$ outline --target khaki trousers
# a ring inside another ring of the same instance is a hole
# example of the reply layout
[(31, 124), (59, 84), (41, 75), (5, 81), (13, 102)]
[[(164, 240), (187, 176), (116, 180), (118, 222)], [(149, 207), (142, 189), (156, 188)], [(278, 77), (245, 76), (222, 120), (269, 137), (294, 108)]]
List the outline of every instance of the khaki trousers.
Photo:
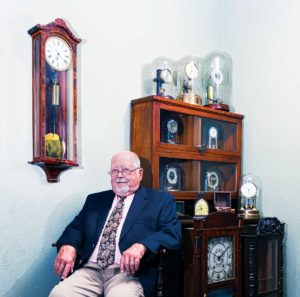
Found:
[(49, 297), (97, 297), (101, 296), (108, 297), (144, 297), (143, 289), (137, 278), (125, 272), (120, 274), (120, 269), (118, 264), (113, 264), (102, 271), (96, 263), (87, 263), (81, 268), (75, 271), (74, 273), (54, 287), (50, 293)]

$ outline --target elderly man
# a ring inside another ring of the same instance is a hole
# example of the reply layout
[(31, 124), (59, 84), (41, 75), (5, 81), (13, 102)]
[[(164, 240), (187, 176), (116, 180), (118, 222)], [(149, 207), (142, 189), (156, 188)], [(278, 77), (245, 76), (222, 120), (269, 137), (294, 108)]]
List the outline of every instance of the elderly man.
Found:
[(178, 249), (180, 245), (181, 231), (175, 208), (175, 203), (173, 197), (166, 193), (147, 189), (140, 186), (143, 175), (143, 170), (140, 166), (140, 160), (135, 153), (128, 151), (116, 153), (112, 158), (110, 171), (112, 190), (92, 194), (88, 196), (82, 210), (66, 228), (57, 242), (58, 253), (54, 263), (55, 272), (63, 279), (51, 292), (49, 297), (103, 296), (108, 297), (148, 297), (153, 296), (157, 273), (154, 256), (161, 246), (171, 249)]

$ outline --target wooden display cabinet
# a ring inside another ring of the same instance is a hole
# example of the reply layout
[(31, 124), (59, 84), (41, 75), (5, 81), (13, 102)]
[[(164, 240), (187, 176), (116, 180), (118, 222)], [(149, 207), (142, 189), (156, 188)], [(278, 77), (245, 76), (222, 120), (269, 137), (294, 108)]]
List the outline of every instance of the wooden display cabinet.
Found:
[(170, 191), (177, 201), (183, 201), (185, 205), (185, 210), (188, 215), (192, 215), (194, 202), (200, 192), (205, 192), (205, 197), (209, 203), (211, 210), (213, 210), (213, 191), (231, 191), (232, 206), (237, 208), (238, 191), (241, 173), (242, 137), (242, 125), (243, 115), (211, 109), (201, 106), (182, 102), (157, 96), (150, 96), (131, 101), (131, 150), (139, 154), (144, 172), (143, 185), (154, 189)]

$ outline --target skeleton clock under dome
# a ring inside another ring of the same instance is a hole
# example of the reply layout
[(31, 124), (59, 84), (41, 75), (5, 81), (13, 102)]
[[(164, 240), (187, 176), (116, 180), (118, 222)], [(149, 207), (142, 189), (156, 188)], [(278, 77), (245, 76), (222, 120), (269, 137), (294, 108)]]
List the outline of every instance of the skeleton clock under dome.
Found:
[(77, 49), (77, 45), (82, 41), (75, 36), (62, 19), (55, 19), (55, 21), (45, 25), (38, 24), (27, 32), (32, 36), (32, 76), (33, 110), (33, 159), (30, 163), (40, 166), (46, 173), (48, 182), (57, 182), (60, 173), (65, 170), (78, 165), (77, 158)]

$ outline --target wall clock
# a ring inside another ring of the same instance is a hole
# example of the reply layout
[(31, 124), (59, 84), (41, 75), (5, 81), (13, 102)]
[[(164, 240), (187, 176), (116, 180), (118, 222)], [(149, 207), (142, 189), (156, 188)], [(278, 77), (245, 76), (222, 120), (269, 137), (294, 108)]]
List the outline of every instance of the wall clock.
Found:
[(59, 175), (62, 171), (79, 165), (77, 162), (77, 71), (77, 46), (81, 40), (75, 36), (62, 19), (56, 19), (55, 21), (46, 25), (36, 25), (28, 31), (32, 38), (32, 83), (33, 105), (33, 160), (29, 163), (40, 166), (46, 173), (48, 182), (57, 182)]

